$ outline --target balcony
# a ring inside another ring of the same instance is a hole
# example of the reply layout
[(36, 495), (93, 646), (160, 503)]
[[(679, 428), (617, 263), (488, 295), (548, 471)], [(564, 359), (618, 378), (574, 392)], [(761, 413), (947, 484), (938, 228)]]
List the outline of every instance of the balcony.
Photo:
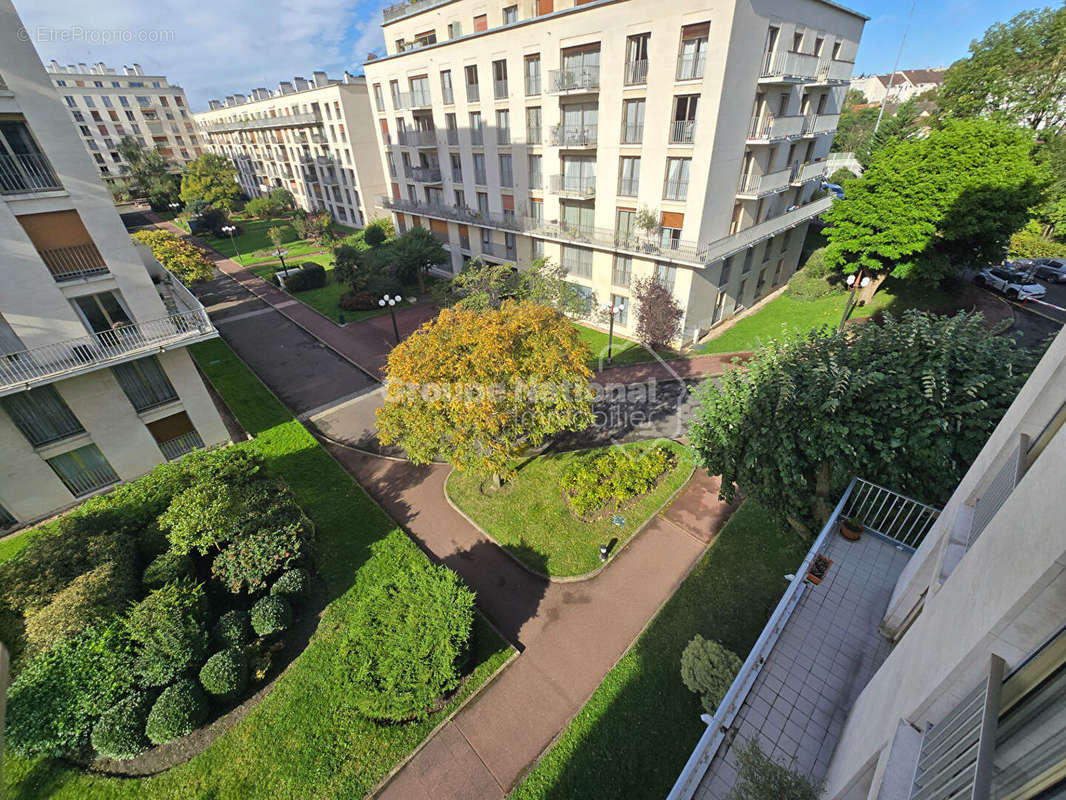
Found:
[(669, 143), (673, 145), (680, 144), (693, 144), (696, 124), (694, 120), (675, 120), (671, 125), (670, 132)]
[(167, 461), (173, 461), (179, 459), (184, 455), (196, 449), (204, 447), (204, 443), (198, 433), (194, 430), (158, 444)]
[[(736, 748), (748, 739), (758, 738), (765, 753), (788, 753), (795, 760), (788, 767), (808, 777), (816, 785), (822, 781), (843, 729), (843, 717), (892, 649), (878, 628), (899, 577), (916, 548), (939, 515), (939, 510), (856, 477), (849, 485), (798, 570), (712, 718), (704, 716), (707, 727), (667, 799), (682, 800), (693, 797), (723, 798), (732, 790), (737, 775)], [(860, 541), (850, 542), (838, 535), (839, 521), (847, 516), (864, 522), (865, 530)], [(832, 562), (819, 584), (808, 582), (806, 575), (816, 555), (823, 555)]]
[(407, 198), (395, 198), (379, 195), (378, 205), (386, 209), (423, 216), (516, 232), (520, 232), (525, 229), (523, 220), (516, 217), (509, 217), (446, 204), (411, 200)]
[(412, 177), (415, 182), (431, 184), (440, 184), (442, 181), (442, 175), (439, 167), (427, 167), (417, 166), (412, 169)]
[(31, 193), (61, 190), (63, 188), (54, 172), (48, 159), (41, 153), (31, 153), (14, 155), (0, 154), (0, 194), (10, 194)]
[(590, 147), (595, 147), (597, 143), (597, 125), (590, 125), (568, 126), (559, 125), (552, 128), (550, 139), (551, 145), (570, 149)]
[(215, 133), (220, 133), (251, 130), (286, 128), (289, 127), (303, 127), (321, 124), (321, 116), (315, 112), (310, 112), (272, 117), (253, 118), (228, 122), (211, 123), (202, 125), (205, 131)]
[(670, 241), (664, 244), (656, 233), (647, 235), (630, 232), (586, 226), (577, 227), (555, 221), (547, 222), (541, 220), (527, 219), (523, 230), (529, 235), (563, 244), (591, 246), (644, 257), (656, 257), (671, 261), (680, 261), (702, 266), (707, 263), (703, 256), (705, 248), (697, 243), (682, 241)]
[(803, 133), (804, 136), (815, 136), (835, 131), (839, 122), (839, 114), (817, 114), (811, 113), (804, 118)]
[(819, 63), (818, 74), (819, 82), (834, 84), (835, 83), (848, 83), (854, 69), (854, 62), (845, 60), (833, 59), (824, 59)]
[(775, 140), (799, 137), (803, 131), (805, 118), (799, 115), (787, 116), (780, 116), (769, 113), (762, 116), (755, 115), (752, 119), (747, 138), (749, 143), (767, 143)]
[(789, 183), (795, 186), (801, 186), (806, 183), (813, 180), (819, 179), (825, 175), (826, 171), (827, 162), (823, 160), (800, 165), (798, 163), (794, 165), (790, 173)]
[(383, 9), (383, 24), (388, 24), (396, 21), (402, 18), (422, 12), (443, 5), (452, 0), (416, 0), (416, 2), (406, 2), (398, 3)]
[(549, 82), (548, 93), (555, 94), (573, 92), (598, 92), (600, 84), (599, 77), (599, 66), (593, 66), (570, 69), (552, 70), (548, 72)]
[(437, 139), (437, 134), (435, 130), (406, 130), (398, 133), (398, 138), (401, 144), (412, 147), (431, 147), (435, 148), (438, 144)]
[(741, 176), (737, 192), (738, 196), (753, 198), (759, 198), (783, 190), (789, 185), (791, 173), (789, 169), (764, 174), (749, 173)]
[(106, 263), (94, 244), (89, 243), (58, 248), (39, 250), (39, 254), (54, 279), (58, 283), (109, 273)]
[(785, 51), (766, 55), (759, 76), (760, 83), (793, 82), (801, 82), (812, 81), (818, 76), (819, 58), (813, 54), (808, 54), (791, 51)]
[(595, 176), (581, 176), (551, 175), (549, 182), (550, 193), (586, 199), (595, 197)]
[(499, 100), (508, 98), (509, 92), (508, 82), (505, 78), (504, 80), (494, 80), (494, 99)]
[(648, 59), (637, 59), (639, 60), (627, 61), (624, 66), (624, 85), (629, 86), (642, 85), (647, 83)]
[(430, 93), (427, 89), (426, 91), (420, 91), (400, 92), (395, 101), (396, 109), (421, 109), (430, 108), (432, 104)]
[(720, 260), (793, 228), (826, 211), (833, 203), (833, 197), (825, 197), (807, 204), (793, 208), (785, 213), (705, 245), (702, 252), (708, 264)]
[(691, 54), (680, 54), (677, 61), (676, 80), (679, 81), (697, 80), (703, 78), (705, 69), (706, 54), (705, 50), (695, 55)]

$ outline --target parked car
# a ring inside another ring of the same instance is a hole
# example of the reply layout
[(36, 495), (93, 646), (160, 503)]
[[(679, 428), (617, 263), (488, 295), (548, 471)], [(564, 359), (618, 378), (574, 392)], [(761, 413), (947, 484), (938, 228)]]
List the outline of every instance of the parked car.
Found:
[(1021, 300), (1044, 297), (1046, 293), (1045, 287), (1029, 278), (1025, 271), (1003, 267), (991, 267), (983, 270), (974, 278), (974, 283), (979, 286), (983, 286), (1002, 293), (1010, 298)]
[(1066, 283), (1066, 259), (1062, 258), (1042, 258), (1036, 260), (1033, 269), (1033, 273), (1038, 277), (1054, 283)]

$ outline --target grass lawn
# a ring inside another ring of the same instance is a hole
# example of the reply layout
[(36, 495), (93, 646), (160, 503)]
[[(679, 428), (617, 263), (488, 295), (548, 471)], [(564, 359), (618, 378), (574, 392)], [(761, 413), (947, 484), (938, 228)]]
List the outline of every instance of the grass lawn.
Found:
[(694, 461), (686, 448), (667, 440), (625, 445), (626, 449), (643, 449), (662, 444), (677, 454), (679, 461), (656, 488), (620, 514), (626, 519), (624, 526), (615, 526), (609, 518), (591, 522), (580, 521), (571, 514), (560, 489), (561, 477), (565, 469), (584, 452), (557, 454), (537, 457), (522, 467), (509, 486), (492, 498), (481, 493), (482, 478), (467, 471), (453, 471), (448, 478), (445, 489), (452, 501), (511, 553), (534, 570), (554, 576), (569, 576), (587, 573), (600, 566), (599, 547), (617, 538), (616, 551), (689, 477)]
[[(324, 287), (293, 293), (293, 297), (318, 311), (333, 321), (337, 321), (342, 312), (346, 322), (355, 322), (385, 313), (385, 309), (377, 309), (361, 311), (349, 311), (341, 309), (340, 300), (349, 290), (348, 285), (334, 281), (332, 262), (333, 258), (332, 253), (325, 253), (305, 256), (287, 264), (293, 263), (300, 264), (310, 262), (318, 263), (325, 267), (327, 283)], [(272, 263), (252, 266), (248, 270), (266, 280), (270, 281), (276, 267), (280, 266), (276, 261)]]
[[(640, 343), (619, 336), (616, 331), (613, 341), (612, 350), (612, 365), (623, 365), (649, 362), (654, 360), (653, 355)], [(593, 369), (599, 369), (601, 365), (606, 367), (609, 334), (583, 325), (573, 323), (582, 338), (588, 345), (592, 354), (589, 365)], [(679, 354), (669, 351), (662, 351), (658, 354), (665, 360), (677, 358)]]
[(611, 671), (556, 744), (510, 796), (517, 800), (591, 800), (595, 798), (660, 799), (666, 796), (706, 726), (698, 719), (702, 709), (697, 698), (684, 687), (680, 677), (680, 653), (695, 634), (719, 641), (743, 659), (754, 644), (787, 584), (783, 576), (797, 568), (806, 550), (796, 535), (781, 526), (763, 509), (749, 500), (736, 512), (694, 570), (621, 661)]
[[(848, 293), (842, 291), (811, 301), (796, 300), (785, 294), (770, 302), (755, 314), (741, 320), (723, 333), (698, 348), (700, 353), (725, 353), (751, 350), (760, 343), (795, 332), (804, 332), (826, 324), (834, 329), (838, 326), (848, 301)], [(929, 309), (943, 308), (951, 303), (953, 295), (940, 289), (917, 286), (911, 282), (888, 280), (866, 305), (854, 309), (850, 316), (851, 320), (868, 317), (879, 311), (889, 311), (898, 314), (910, 308)]]
[(320, 572), (327, 585), (330, 603), (310, 644), (263, 700), (240, 722), (199, 756), (154, 778), (125, 780), (90, 775), (46, 759), (29, 761), (9, 755), (5, 758), (1, 796), (23, 800), (46, 797), (85, 800), (167, 799), (324, 798), (363, 796), (402, 759), (449, 713), (504, 663), (512, 651), (479, 616), (475, 625), (474, 653), (467, 682), (446, 707), (423, 722), (379, 726), (358, 715), (346, 688), (349, 669), (341, 643), (354, 600), (351, 590), (355, 571), (368, 557), (368, 545), (397, 527), (220, 339), (190, 347), (193, 356), (254, 439), (245, 445), (265, 455), (269, 471), (284, 478), (317, 528)]

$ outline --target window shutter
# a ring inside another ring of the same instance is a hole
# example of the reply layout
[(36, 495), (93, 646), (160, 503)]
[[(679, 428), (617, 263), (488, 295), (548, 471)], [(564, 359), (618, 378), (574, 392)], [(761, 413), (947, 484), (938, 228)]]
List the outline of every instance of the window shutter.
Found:
[(487, 31), (487, 15), (483, 15), (475, 16), (473, 21), (474, 23), (474, 32)]
[(683, 221), (684, 217), (683, 213), (675, 212), (662, 212), (661, 221), (661, 226), (665, 228), (680, 229), (683, 227)]

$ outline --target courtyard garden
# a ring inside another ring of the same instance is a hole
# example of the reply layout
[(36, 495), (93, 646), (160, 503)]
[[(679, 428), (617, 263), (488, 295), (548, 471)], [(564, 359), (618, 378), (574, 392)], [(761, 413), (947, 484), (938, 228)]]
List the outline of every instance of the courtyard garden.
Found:
[[(611, 348), (612, 356), (612, 366), (618, 366), (656, 361), (655, 356), (647, 347), (636, 341), (619, 335), (616, 330)], [(591, 355), (589, 366), (595, 370), (607, 366), (608, 333), (577, 323), (573, 323), (583, 341), (588, 345)], [(680, 357), (677, 352), (665, 348), (661, 348), (656, 351), (661, 359), (668, 360)]]

